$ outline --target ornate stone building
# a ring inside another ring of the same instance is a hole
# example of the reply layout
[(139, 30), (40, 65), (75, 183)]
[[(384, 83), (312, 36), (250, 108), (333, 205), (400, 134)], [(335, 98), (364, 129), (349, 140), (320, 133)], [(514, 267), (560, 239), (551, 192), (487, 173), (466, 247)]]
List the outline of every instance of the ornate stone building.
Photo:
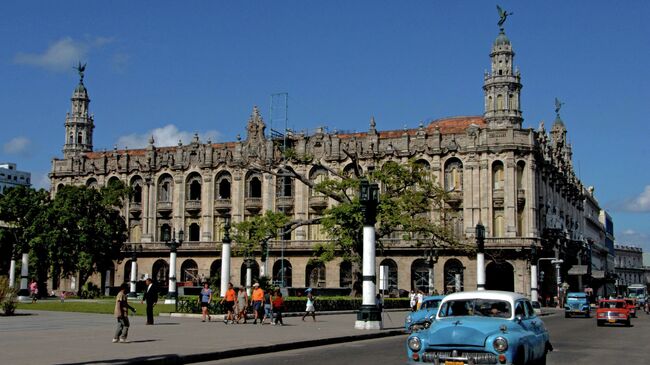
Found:
[[(513, 67), (514, 52), (510, 41), (502, 29), (490, 49), (491, 71), (485, 74), (483, 83), (485, 111), (483, 116), (445, 118), (413, 129), (380, 131), (372, 118), (367, 131), (356, 133), (329, 133), (319, 130), (312, 134), (292, 134), (286, 140), (298, 156), (310, 156), (341, 172), (350, 167), (350, 154), (358, 156), (363, 170), (368, 171), (390, 161), (401, 163), (414, 158), (429, 168), (432, 175), (451, 192), (447, 202), (449, 213), (444, 223), (452, 226), (459, 239), (474, 242), (475, 225), (481, 221), (486, 227), (486, 287), (530, 293), (531, 248), (537, 248), (538, 257), (557, 257), (565, 259), (561, 271), (564, 277), (583, 249), (583, 186), (574, 173), (566, 128), (558, 115), (548, 135), (542, 122), (539, 129), (522, 128), (522, 113), (520, 104), (521, 74)], [(171, 147), (157, 147), (152, 137), (145, 149), (93, 151), (92, 140), (94, 121), (88, 110), (90, 100), (82, 78), (72, 97), (72, 111), (66, 117), (66, 136), (63, 159), (53, 159), (51, 175), (53, 194), (64, 184), (100, 186), (119, 180), (133, 187), (135, 193), (122, 212), (133, 243), (140, 243), (145, 250), (138, 258), (139, 271), (163, 283), (169, 275), (168, 248), (161, 240), (165, 232), (185, 230), (185, 241), (178, 251), (178, 269), (175, 275), (180, 281), (219, 275), (224, 219), (239, 221), (268, 210), (282, 211), (296, 218), (318, 217), (332, 201), (310, 190), (308, 186), (294, 179), (265, 173), (254, 167), (262, 165), (277, 172), (282, 160), (279, 144), (265, 133), (265, 124), (258, 109), (254, 108), (246, 126), (245, 138), (223, 143), (200, 141), (197, 136), (189, 143)], [(474, 256), (451, 251), (431, 253), (396, 238), (383, 241), (386, 248), (375, 263), (389, 266), (389, 287), (396, 289), (422, 288), (426, 291), (446, 292), (455, 288), (476, 289), (476, 262)], [(327, 239), (317, 226), (303, 226), (280, 240), (269, 242), (267, 262), (254, 262), (254, 275), (268, 274), (276, 281), (283, 279), (289, 287), (351, 287), (351, 265), (338, 259), (319, 266), (309, 265), (313, 244)], [(110, 286), (129, 280), (130, 262), (117, 262), (105, 281)], [(541, 295), (553, 295), (555, 288), (554, 272), (549, 261), (541, 260), (541, 268), (546, 274), (541, 284)], [(244, 257), (232, 257), (231, 279), (236, 285), (244, 283)], [(328, 175), (327, 171), (289, 163), (289, 168), (316, 181)]]

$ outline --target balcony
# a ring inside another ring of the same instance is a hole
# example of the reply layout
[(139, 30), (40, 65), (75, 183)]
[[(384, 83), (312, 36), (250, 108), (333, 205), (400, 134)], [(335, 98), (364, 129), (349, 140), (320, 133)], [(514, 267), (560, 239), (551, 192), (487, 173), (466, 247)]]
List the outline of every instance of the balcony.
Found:
[(292, 196), (288, 196), (284, 197), (276, 197), (276, 206), (279, 208), (292, 208), (294, 204), (294, 197)]
[(244, 203), (245, 209), (251, 212), (259, 212), (262, 208), (262, 198), (260, 197), (246, 197)]
[(186, 200), (185, 205), (185, 207), (186, 211), (193, 212), (201, 210), (201, 201), (199, 200)]
[(517, 205), (520, 206), (524, 206), (526, 201), (525, 194), (526, 196), (526, 192), (525, 189), (517, 189)]
[(160, 212), (171, 212), (172, 210), (172, 202), (168, 201), (158, 201), (157, 204), (157, 210)]
[(231, 199), (215, 199), (214, 202), (214, 210), (217, 212), (227, 212), (231, 209), (232, 205), (232, 203)]
[(502, 208), (504, 205), (504, 193), (503, 189), (495, 189), (497, 190), (493, 190), (492, 198), (493, 202), (493, 207), (498, 208)]
[(445, 200), (448, 205), (455, 208), (459, 207), (462, 202), (463, 198), (463, 194), (462, 191), (452, 191), (454, 192), (449, 192), (448, 195), (447, 199)]
[(319, 211), (324, 209), (327, 208), (328, 204), (328, 197), (320, 195), (315, 195), (317, 196), (310, 196), (309, 199), (309, 207), (314, 210)]

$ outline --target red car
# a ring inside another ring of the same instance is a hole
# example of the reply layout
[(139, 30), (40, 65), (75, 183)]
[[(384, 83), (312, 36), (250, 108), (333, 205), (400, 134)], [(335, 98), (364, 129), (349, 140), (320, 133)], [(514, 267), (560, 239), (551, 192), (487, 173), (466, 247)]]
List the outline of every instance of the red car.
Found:
[(597, 324), (598, 326), (602, 326), (607, 323), (609, 324), (622, 323), (626, 326), (630, 327), (630, 312), (624, 299), (616, 299), (614, 300), (600, 300), (598, 303), (598, 307), (596, 312)]
[(630, 312), (630, 316), (635, 318), (636, 316), (636, 310), (637, 306), (636, 299), (634, 298), (625, 298), (626, 304)]

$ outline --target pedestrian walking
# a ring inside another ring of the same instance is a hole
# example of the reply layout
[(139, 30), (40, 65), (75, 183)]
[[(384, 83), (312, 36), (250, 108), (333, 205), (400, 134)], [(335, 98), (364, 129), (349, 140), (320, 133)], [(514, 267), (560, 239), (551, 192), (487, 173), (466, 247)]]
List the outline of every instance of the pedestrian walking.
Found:
[(32, 280), (29, 286), (31, 299), (32, 299), (32, 303), (34, 303), (37, 301), (38, 291), (38, 287), (37, 283), (35, 279), (32, 279)]
[(202, 322), (205, 322), (207, 316), (208, 321), (211, 321), (211, 317), (209, 313), (209, 306), (212, 301), (212, 291), (209, 287), (209, 283), (204, 281), (203, 287), (200, 293), (199, 298), (199, 303), (201, 308), (202, 314)]
[(424, 296), (423, 291), (418, 289), (417, 296), (416, 310), (420, 310), (421, 307), (423, 302)]
[(146, 286), (145, 290), (141, 304), (146, 302), (146, 312), (147, 318), (146, 325), (154, 325), (153, 307), (157, 304), (158, 297), (157, 290), (153, 283), (151, 278), (147, 278), (145, 281)]
[[(275, 322), (271, 322), (275, 325), (283, 325), (282, 315), (284, 311), (284, 301), (282, 295), (282, 294), (279, 289), (276, 289), (275, 294), (272, 301), (272, 309), (273, 313), (275, 316)], [(273, 321), (273, 317), (272, 320)]]
[(273, 323), (272, 295), (270, 292), (265, 292), (263, 302), (264, 311), (264, 315), (262, 319), (262, 324), (265, 324), (265, 320), (268, 318), (269, 319), (269, 323)]
[(309, 288), (305, 290), (306, 297), (307, 299), (305, 313), (302, 318), (303, 322), (304, 321), (306, 316), (308, 316), (311, 312), (311, 315), (313, 319), (313, 321), (316, 321), (315, 312), (315, 298), (312, 293), (312, 290), (313, 289)]
[[(253, 283), (253, 291), (251, 296), (253, 312), (254, 312), (254, 323), (252, 324), (257, 324), (257, 320), (259, 319), (260, 313), (263, 309), (264, 290), (259, 287), (259, 283)], [(262, 324), (262, 320), (260, 318), (260, 324)]]
[(248, 305), (248, 296), (244, 287), (239, 287), (237, 297), (237, 318), (236, 320), (238, 324), (243, 317), (243, 323), (246, 324), (247, 320), (246, 313)]
[(409, 304), (412, 312), (416, 311), (417, 307), (416, 308), (417, 302), (417, 295), (415, 291), (415, 290), (412, 289), (409, 296), (410, 300)]
[(227, 313), (227, 315), (224, 320), (225, 325), (230, 321), (231, 325), (235, 323), (235, 315), (234, 311), (237, 298), (237, 295), (233, 287), (232, 282), (228, 283), (228, 288), (225, 294), (224, 298), (222, 298), (221, 302), (224, 306)]
[(116, 296), (116, 300), (115, 305), (114, 314), (117, 320), (117, 324), (115, 334), (112, 341), (114, 343), (118, 342), (124, 343), (128, 342), (127, 338), (130, 325), (128, 317), (128, 311), (131, 310), (135, 315), (136, 310), (128, 304), (126, 292), (127, 290), (127, 284), (123, 283), (120, 287), (118, 294)]

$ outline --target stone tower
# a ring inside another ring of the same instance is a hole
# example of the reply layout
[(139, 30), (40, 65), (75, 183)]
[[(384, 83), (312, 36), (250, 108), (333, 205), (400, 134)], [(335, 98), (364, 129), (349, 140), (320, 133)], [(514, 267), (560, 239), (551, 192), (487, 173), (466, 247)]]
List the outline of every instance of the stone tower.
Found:
[(77, 68), (80, 76), (80, 80), (73, 93), (71, 100), (71, 112), (66, 114), (65, 129), (66, 127), (65, 142), (63, 150), (64, 158), (69, 158), (81, 152), (91, 152), (93, 148), (92, 141), (92, 137), (94, 126), (93, 116), (89, 115), (88, 108), (90, 100), (85, 86), (83, 82), (85, 66), (80, 64)]
[(500, 32), (493, 44), (490, 55), (491, 59), (491, 73), (485, 73), (484, 78), (485, 111), (484, 116), (489, 128), (499, 129), (506, 128), (521, 128), (522, 119), (522, 114), (520, 108), (520, 92), (522, 86), (520, 82), (520, 75), (518, 70), (513, 72), (513, 59), (515, 54), (513, 50), (510, 42), (502, 27)]

